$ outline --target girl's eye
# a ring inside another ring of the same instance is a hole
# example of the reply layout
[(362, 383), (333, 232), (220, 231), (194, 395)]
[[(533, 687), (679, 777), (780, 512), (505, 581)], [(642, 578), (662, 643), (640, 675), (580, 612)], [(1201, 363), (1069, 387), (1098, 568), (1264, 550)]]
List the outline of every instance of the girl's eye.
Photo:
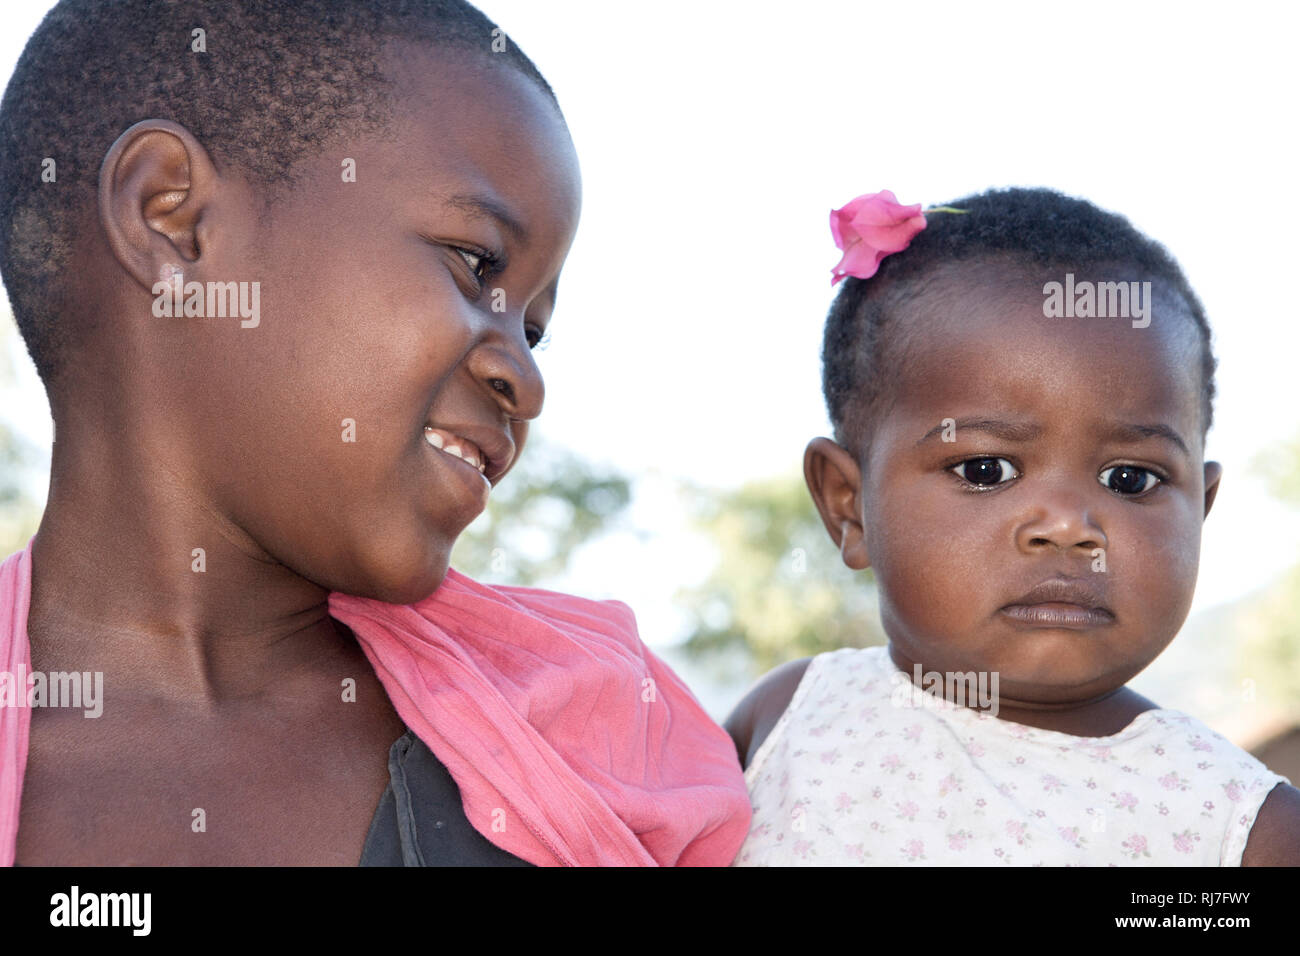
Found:
[(530, 349), (535, 349), (543, 343), (549, 342), (549, 337), (545, 335), (539, 330), (532, 327), (525, 329), (526, 340)]
[(1019, 476), (1014, 466), (1007, 459), (991, 457), (983, 457), (966, 460), (948, 469), (972, 485), (988, 487), (1003, 483)]
[(456, 251), (464, 258), (472, 273), (480, 282), (484, 281), (493, 263), (492, 258), (485, 254), (475, 252), (464, 248), (456, 247)]
[(1104, 469), (1098, 476), (1099, 482), (1111, 490), (1126, 496), (1140, 495), (1154, 488), (1161, 480), (1155, 473), (1137, 466), (1121, 465)]

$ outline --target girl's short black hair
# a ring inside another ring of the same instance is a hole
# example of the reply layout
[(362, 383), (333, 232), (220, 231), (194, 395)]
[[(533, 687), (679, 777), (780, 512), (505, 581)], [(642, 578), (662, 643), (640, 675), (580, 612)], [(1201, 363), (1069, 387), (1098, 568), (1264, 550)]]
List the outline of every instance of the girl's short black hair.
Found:
[[(554, 92), (528, 57), (481, 12), (462, 0), (60, 0), (28, 40), (0, 104), (0, 267), (20, 332), (47, 388), (69, 357), (75, 332), (62, 320), (66, 293), (64, 282), (76, 233), (94, 213), (100, 163), (115, 139), (135, 122), (151, 118), (169, 119), (187, 128), (208, 150), (217, 166), (239, 169), (269, 199), (293, 181), (300, 161), (343, 131), (383, 128), (390, 121), (388, 95), (394, 84), (379, 71), (379, 56), (386, 40), (403, 39), (496, 62), (518, 70), (555, 102)], [(55, 160), (55, 182), (42, 181), (46, 157)], [(202, 29), (206, 52), (194, 51), (194, 29)]]
[(892, 363), (896, 362), (897, 314), (938, 267), (961, 261), (990, 260), (1011, 267), (1028, 266), (1077, 271), (1098, 267), (1130, 268), (1182, 298), (1200, 337), (1203, 436), (1212, 423), (1216, 360), (1212, 352), (1210, 328), (1202, 305), (1174, 258), (1163, 246), (1138, 232), (1123, 216), (1101, 210), (1090, 202), (1043, 188), (1010, 188), (985, 191), (943, 204), (967, 211), (963, 214), (937, 213), (926, 216), (927, 225), (903, 252), (884, 257), (876, 274), (868, 280), (845, 278), (829, 310), (823, 340), (823, 391), (836, 441), (862, 459), (875, 423), (888, 397)]

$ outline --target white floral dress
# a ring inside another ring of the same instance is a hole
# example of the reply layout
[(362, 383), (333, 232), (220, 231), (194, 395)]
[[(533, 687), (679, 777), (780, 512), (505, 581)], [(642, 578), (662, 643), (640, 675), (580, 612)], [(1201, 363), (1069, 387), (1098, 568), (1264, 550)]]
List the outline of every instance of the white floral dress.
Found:
[(1159, 709), (1139, 714), (1125, 729), (1109, 737), (1085, 738), (1016, 724), (927, 696), (923, 707), (884, 647), (832, 651), (812, 659), (785, 713), (759, 749), (745, 775), (754, 811), (750, 832), (733, 865), (1164, 865), (1237, 866), (1260, 805), (1275, 786), (1287, 781), (1194, 718), (1176, 711)]

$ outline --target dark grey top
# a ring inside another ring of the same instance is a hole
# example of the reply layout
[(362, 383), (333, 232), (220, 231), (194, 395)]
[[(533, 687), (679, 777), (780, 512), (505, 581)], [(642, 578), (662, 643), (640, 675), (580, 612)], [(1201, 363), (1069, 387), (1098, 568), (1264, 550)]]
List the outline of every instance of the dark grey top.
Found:
[(390, 779), (372, 821), (359, 866), (527, 866), (531, 864), (501, 849), (473, 828), (464, 812), (459, 788), (447, 769), (415, 734), (409, 730), (390, 747), (388, 764)]

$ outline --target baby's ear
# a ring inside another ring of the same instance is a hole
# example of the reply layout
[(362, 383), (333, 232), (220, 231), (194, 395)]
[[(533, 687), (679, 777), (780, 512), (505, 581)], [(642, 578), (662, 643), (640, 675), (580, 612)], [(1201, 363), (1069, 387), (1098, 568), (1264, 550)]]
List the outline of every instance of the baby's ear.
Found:
[(220, 177), (205, 149), (186, 128), (170, 120), (152, 119), (138, 122), (121, 134), (106, 154), (100, 170), (98, 204), (100, 219), (113, 253), (128, 273), (150, 290), (159, 279), (169, 279), (168, 265), (184, 273), (184, 265), (199, 259), (198, 225)]
[(1205, 495), (1204, 516), (1208, 515), (1216, 496), (1219, 487), (1223, 469), (1217, 461), (1205, 462), (1204, 469)]
[(829, 438), (817, 437), (810, 442), (805, 450), (804, 471), (806, 483), (825, 527), (840, 551), (844, 562), (850, 569), (861, 570), (871, 566), (866, 545), (860, 507), (861, 475), (858, 463), (848, 451)]

